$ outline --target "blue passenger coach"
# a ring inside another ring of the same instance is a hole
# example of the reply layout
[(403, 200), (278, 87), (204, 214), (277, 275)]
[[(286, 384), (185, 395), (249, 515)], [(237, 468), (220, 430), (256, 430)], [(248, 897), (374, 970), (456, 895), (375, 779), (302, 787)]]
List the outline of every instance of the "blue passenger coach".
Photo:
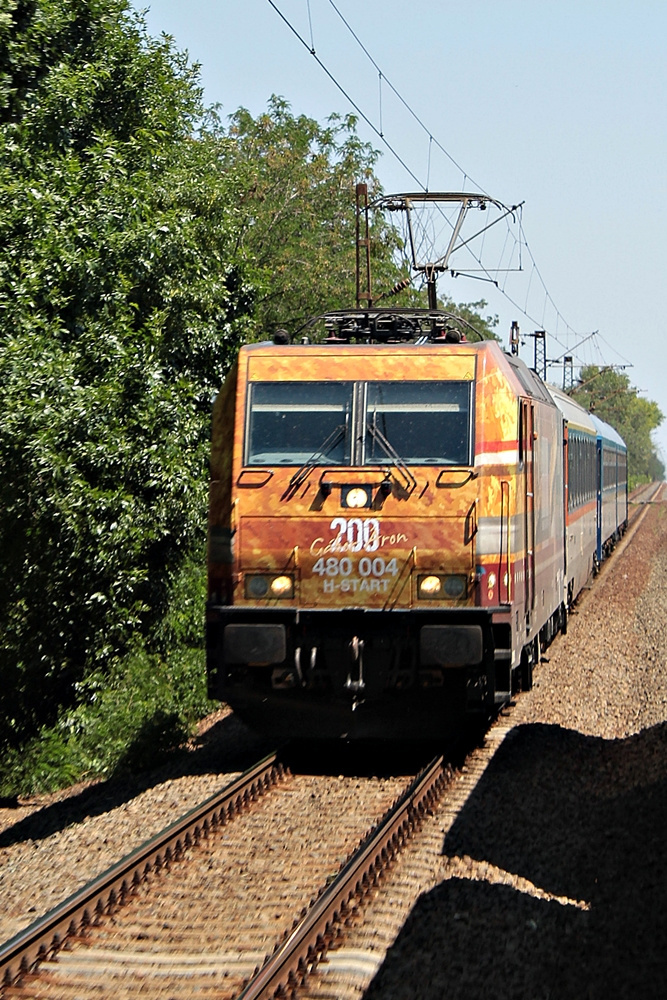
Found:
[(589, 412), (560, 389), (547, 384), (548, 390), (562, 416), (564, 504), (565, 512), (565, 587), (564, 602), (566, 607), (570, 606), (590, 575), (598, 569), (604, 557), (608, 555), (625, 530), (628, 516), (627, 447), (615, 429)]
[(597, 535), (596, 558), (599, 565), (605, 555), (609, 553), (621, 536), (627, 523), (628, 507), (627, 449), (623, 440), (613, 427), (592, 414), (591, 418), (597, 431)]

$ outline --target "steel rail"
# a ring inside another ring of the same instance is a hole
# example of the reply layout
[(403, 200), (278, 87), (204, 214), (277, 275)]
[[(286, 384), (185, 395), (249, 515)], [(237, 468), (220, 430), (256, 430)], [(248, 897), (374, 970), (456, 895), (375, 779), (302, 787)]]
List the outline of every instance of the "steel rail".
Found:
[(662, 483), (658, 482), (651, 482), (653, 483), (643, 484), (635, 489), (628, 497), (628, 504), (640, 505), (649, 504), (657, 499)]
[(442, 791), (447, 779), (442, 757), (438, 757), (418, 775), (399, 799), (346, 863), (334, 880), (323, 891), (283, 940), (238, 996), (238, 1000), (263, 1000), (294, 995), (322, 959), (331, 944), (340, 933), (351, 912), (350, 902), (362, 900), (378, 882), (380, 876), (413, 833)]
[(661, 492), (665, 483), (656, 482), (648, 484), (644, 484), (636, 489), (628, 499), (628, 522), (626, 531), (622, 540), (628, 539), (633, 535), (636, 529), (644, 518), (650, 506), (654, 503), (659, 501)]
[(24, 974), (33, 970), (36, 964), (57, 952), (67, 938), (80, 933), (111, 908), (115, 907), (134, 891), (148, 873), (168, 865), (217, 827), (225, 824), (284, 776), (285, 768), (277, 760), (277, 754), (273, 753), (262, 759), (225, 787), (205, 800), (48, 912), (0, 946), (0, 993)]

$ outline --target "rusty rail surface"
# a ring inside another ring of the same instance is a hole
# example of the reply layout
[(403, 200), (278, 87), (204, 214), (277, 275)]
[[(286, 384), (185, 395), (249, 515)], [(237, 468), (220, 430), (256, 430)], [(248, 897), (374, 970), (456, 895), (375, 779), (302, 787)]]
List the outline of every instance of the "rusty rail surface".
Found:
[(341, 932), (351, 913), (351, 903), (360, 902), (374, 887), (385, 870), (430, 810), (446, 784), (447, 776), (442, 757), (438, 757), (416, 777), (405, 792), (346, 863), (337, 876), (313, 903), (300, 920), (296, 921), (291, 931), (239, 994), (238, 1000), (264, 1000), (294, 996), (323, 957), (331, 944)]
[(628, 498), (629, 511), (628, 520), (628, 527), (632, 528), (641, 521), (649, 506), (655, 502), (659, 501), (665, 484), (660, 482), (653, 482), (636, 488)]
[(286, 770), (277, 760), (277, 754), (273, 753), (261, 760), (220, 791), (212, 795), (67, 899), (0, 946), (0, 992), (23, 974), (30, 971), (40, 961), (54, 955), (68, 937), (77, 934), (110, 908), (116, 906), (138, 886), (149, 872), (159, 869), (180, 857), (184, 851), (241, 811), (284, 776)]
[(655, 481), (651, 483), (643, 484), (632, 491), (628, 498), (629, 503), (641, 504), (652, 502), (657, 496), (663, 483)]

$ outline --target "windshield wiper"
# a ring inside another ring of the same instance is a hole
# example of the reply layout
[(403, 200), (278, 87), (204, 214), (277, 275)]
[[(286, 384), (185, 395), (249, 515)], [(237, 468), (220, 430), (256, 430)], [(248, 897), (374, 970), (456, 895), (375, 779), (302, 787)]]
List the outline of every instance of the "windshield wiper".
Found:
[(333, 430), (319, 447), (293, 475), (290, 480), (287, 489), (283, 495), (283, 499), (291, 497), (305, 481), (308, 477), (312, 468), (320, 464), (322, 459), (344, 438), (346, 430), (346, 424), (344, 423), (339, 425)]
[(373, 422), (367, 422), (366, 428), (369, 433), (385, 452), (403, 478), (407, 492), (410, 493), (416, 488), (417, 484), (416, 480), (405, 463), (386, 437), (379, 429), (377, 425), (374, 412), (374, 417)]

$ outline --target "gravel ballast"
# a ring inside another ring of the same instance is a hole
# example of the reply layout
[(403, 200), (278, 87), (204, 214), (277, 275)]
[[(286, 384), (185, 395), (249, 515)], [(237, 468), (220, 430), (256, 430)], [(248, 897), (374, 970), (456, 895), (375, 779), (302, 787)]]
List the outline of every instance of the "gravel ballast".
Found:
[(159, 771), (74, 788), (58, 793), (22, 800), (18, 808), (0, 808), (0, 942), (8, 939), (82, 886), (225, 785), (272, 748), (244, 728), (226, 708), (208, 720), (207, 728), (189, 749), (177, 755)]

